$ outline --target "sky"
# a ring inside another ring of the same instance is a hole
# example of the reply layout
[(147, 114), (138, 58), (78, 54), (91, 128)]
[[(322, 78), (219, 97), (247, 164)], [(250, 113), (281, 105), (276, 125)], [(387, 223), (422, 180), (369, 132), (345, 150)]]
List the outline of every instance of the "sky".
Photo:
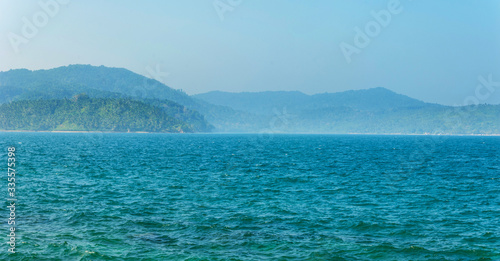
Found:
[(342, 1), (320, 0), (159, 0), (155, 1), (103, 0), (0, 0), (0, 71), (21, 68), (33, 70), (54, 68), (71, 64), (86, 64), (125, 68), (145, 76), (159, 80), (175, 89), (181, 89), (191, 95), (215, 90), (235, 92), (276, 91), (299, 91), (310, 94), (382, 87), (423, 101), (451, 105), (461, 105), (475, 103), (500, 104), (500, 0), (469, 1), (401, 0), (346, 0)]

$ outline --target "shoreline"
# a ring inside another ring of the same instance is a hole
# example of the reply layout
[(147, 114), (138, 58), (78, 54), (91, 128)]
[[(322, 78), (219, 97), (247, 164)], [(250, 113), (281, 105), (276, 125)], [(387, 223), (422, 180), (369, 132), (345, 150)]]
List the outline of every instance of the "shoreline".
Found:
[(251, 135), (255, 134), (276, 135), (366, 135), (397, 136), (500, 136), (500, 134), (426, 134), (428, 133), (422, 134), (394, 133), (257, 133), (244, 133), (228, 132), (196, 133), (188, 133), (174, 132), (170, 133), (164, 132), (147, 132), (143, 131), (133, 132), (124, 132), (102, 131), (46, 131), (24, 130), (0, 130), (0, 133), (4, 132), (7, 133), (65, 133), (87, 133), (126, 134), (128, 133), (133, 134), (211, 134), (222, 135), (226, 134), (235, 135)]

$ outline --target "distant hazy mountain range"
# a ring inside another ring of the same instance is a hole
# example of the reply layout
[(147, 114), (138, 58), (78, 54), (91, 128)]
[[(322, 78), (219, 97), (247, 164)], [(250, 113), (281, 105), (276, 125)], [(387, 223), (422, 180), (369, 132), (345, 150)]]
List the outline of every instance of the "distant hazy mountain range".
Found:
[[(214, 132), (334, 133), (475, 134), (500, 134), (500, 105), (489, 105), (454, 107), (426, 103), (379, 87), (365, 90), (307, 95), (300, 92), (274, 92), (242, 93), (212, 92), (191, 96), (179, 90), (173, 89), (159, 82), (120, 68), (97, 67), (86, 65), (72, 65), (48, 70), (31, 71), (23, 69), (0, 72), (0, 129), (47, 130), (97, 130), (120, 131), (187, 132)], [(75, 97), (87, 97), (79, 101)]]
[(379, 87), (366, 90), (349, 91), (337, 93), (326, 93), (313, 95), (309, 95), (299, 92), (289, 92), (279, 91), (275, 92), (237, 93), (232, 93), (216, 91), (192, 96), (194, 97), (216, 105), (228, 106), (234, 109), (262, 115), (272, 115), (275, 108), (289, 108), (289, 113), (298, 114), (305, 111), (316, 110), (323, 110), (343, 108), (348, 108), (359, 111), (384, 111), (396, 109), (409, 108), (417, 109), (427, 107), (435, 107), (440, 105), (428, 104), (393, 92), (384, 88)]

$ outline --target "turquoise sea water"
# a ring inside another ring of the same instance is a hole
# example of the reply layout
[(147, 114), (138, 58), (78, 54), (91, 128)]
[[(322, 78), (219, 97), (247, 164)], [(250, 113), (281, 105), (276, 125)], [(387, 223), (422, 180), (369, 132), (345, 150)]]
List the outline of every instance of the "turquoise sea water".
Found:
[(7, 147), (13, 145), (17, 148), (17, 253), (9, 255), (7, 242), (9, 209), (3, 208), (0, 212), (5, 243), (0, 251), (0, 260), (500, 260), (500, 137), (296, 135), (215, 135), (0, 133), (0, 146), (4, 177), (0, 183), (1, 195), (7, 195)]

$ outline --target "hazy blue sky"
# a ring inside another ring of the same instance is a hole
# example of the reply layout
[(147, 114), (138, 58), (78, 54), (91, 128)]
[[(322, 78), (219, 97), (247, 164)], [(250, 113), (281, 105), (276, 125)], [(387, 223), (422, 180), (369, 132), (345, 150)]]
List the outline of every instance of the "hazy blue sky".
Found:
[[(214, 7), (214, 0), (138, 1), (112, 1), (94, 0), (59, 2), (59, 10), (53, 6), (46, 11), (38, 2), (47, 3), (55, 0), (20, 1), (16, 0), (1, 0), (0, 5), (0, 71), (16, 68), (43, 69), (73, 64), (87, 64), (126, 68), (149, 77), (148, 67), (162, 72), (162, 81), (172, 87), (193, 94), (214, 90), (233, 91), (298, 90), (308, 94), (370, 88), (380, 86), (424, 101), (460, 105), (469, 96), (474, 96), (479, 76), (488, 77), (491, 73), (493, 81), (500, 81), (500, 0), (469, 1), (401, 0), (396, 12), (391, 14), (391, 20), (377, 32), (375, 20), (370, 11), (387, 10), (392, 1), (268, 0), (215, 0), (220, 8), (231, 7), (224, 12)], [(343, 42), (355, 47), (356, 26), (364, 31), (368, 24), (372, 30), (369, 44), (350, 55), (351, 63), (347, 61), (340, 47)], [(500, 103), (500, 87), (496, 87), (488, 99), (484, 99), (485, 89), (481, 92), (481, 103)], [(27, 21), (37, 24), (38, 32), (23, 30)], [(14, 38), (18, 53), (11, 43)]]

